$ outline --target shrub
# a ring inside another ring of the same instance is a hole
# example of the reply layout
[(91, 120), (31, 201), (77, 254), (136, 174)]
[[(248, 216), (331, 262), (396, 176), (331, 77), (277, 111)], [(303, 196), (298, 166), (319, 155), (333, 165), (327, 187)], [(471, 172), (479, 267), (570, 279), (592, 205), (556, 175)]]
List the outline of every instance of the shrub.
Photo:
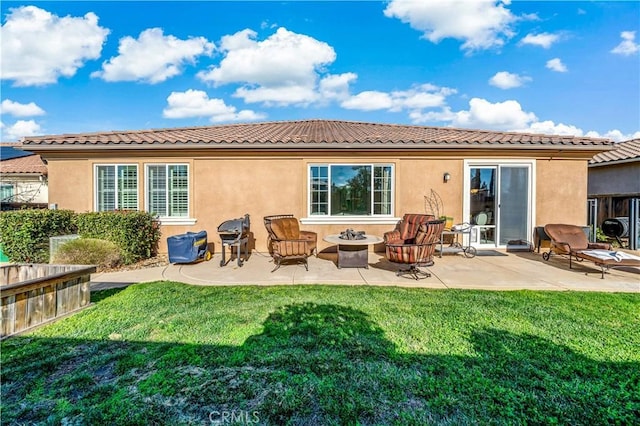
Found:
[(160, 236), (158, 224), (153, 215), (147, 212), (133, 211), (109, 211), (111, 212), (81, 213), (76, 216), (75, 221), (79, 234), (84, 238), (96, 238), (111, 241), (119, 247), (125, 264), (130, 264), (142, 259), (151, 257), (155, 254)]
[(74, 212), (67, 210), (26, 209), (24, 210), (6, 211), (0, 213), (0, 243), (4, 252), (12, 262), (49, 263), (49, 238), (53, 236), (72, 234), (76, 232), (73, 220)]
[(122, 259), (118, 246), (113, 242), (105, 240), (88, 238), (80, 238), (68, 242), (60, 246), (53, 259), (53, 263), (77, 265), (94, 265), (105, 268), (109, 268), (117, 266), (121, 263)]

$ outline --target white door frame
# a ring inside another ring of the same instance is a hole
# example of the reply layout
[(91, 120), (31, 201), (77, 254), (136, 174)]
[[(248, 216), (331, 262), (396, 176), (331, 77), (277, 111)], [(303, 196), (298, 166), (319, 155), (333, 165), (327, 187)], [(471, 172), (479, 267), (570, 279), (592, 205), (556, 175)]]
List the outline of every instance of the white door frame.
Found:
[[(536, 159), (506, 159), (482, 158), (480, 159), (464, 159), (464, 166), (463, 191), (463, 215), (464, 221), (470, 221), (470, 186), (471, 182), (470, 169), (478, 167), (498, 167), (503, 165), (528, 167), (530, 171), (528, 185), (529, 189), (528, 193), (529, 219), (527, 225), (527, 240), (531, 240), (533, 232), (536, 215)], [(479, 241), (479, 232), (474, 231), (471, 237), (471, 245), (480, 248), (505, 248), (507, 245), (500, 245), (498, 237), (493, 244), (481, 244)], [(499, 209), (496, 213), (496, 220), (499, 220)], [(499, 191), (496, 191), (496, 197), (500, 196)], [(496, 237), (499, 231), (496, 228)]]

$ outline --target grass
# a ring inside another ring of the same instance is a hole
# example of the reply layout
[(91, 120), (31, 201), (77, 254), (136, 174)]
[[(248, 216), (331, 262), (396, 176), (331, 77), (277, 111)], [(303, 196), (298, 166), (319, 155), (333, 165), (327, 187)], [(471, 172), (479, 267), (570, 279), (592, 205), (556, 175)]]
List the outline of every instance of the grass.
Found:
[(93, 306), (73, 316), (37, 330), (2, 342), (2, 424), (301, 424), (305, 425), (408, 424), (639, 424), (640, 401), (640, 295), (567, 292), (499, 292), (327, 286), (239, 287), (195, 287), (167, 281), (93, 293)]

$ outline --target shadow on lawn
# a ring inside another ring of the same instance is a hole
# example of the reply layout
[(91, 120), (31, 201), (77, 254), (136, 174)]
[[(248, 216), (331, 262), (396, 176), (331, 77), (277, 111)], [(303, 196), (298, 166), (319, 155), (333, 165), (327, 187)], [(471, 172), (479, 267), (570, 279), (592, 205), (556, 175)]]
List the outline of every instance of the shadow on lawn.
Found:
[[(35, 422), (95, 424), (227, 424), (233, 420), (238, 424), (442, 424), (499, 423), (632, 424), (640, 417), (640, 364), (599, 362), (535, 336), (492, 329), (477, 330), (468, 337), (476, 356), (403, 354), (364, 313), (344, 306), (308, 304), (284, 306), (265, 319), (263, 333), (251, 337), (240, 347), (169, 343), (52, 339), (24, 336), (10, 339), (3, 344), (3, 425)], [(439, 336), (421, 336), (428, 340)]]

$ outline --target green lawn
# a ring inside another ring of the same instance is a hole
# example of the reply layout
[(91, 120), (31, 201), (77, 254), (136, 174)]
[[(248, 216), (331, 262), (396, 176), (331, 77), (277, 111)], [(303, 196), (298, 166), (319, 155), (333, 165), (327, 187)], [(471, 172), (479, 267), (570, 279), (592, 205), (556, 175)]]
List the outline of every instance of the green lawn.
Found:
[(314, 286), (246, 287), (196, 287), (165, 281), (94, 293), (92, 307), (36, 331), (2, 341), (2, 424), (231, 424), (382, 425), (395, 424), (638, 424), (640, 417), (640, 294), (518, 291), (514, 292), (452, 291), (373, 287)]

